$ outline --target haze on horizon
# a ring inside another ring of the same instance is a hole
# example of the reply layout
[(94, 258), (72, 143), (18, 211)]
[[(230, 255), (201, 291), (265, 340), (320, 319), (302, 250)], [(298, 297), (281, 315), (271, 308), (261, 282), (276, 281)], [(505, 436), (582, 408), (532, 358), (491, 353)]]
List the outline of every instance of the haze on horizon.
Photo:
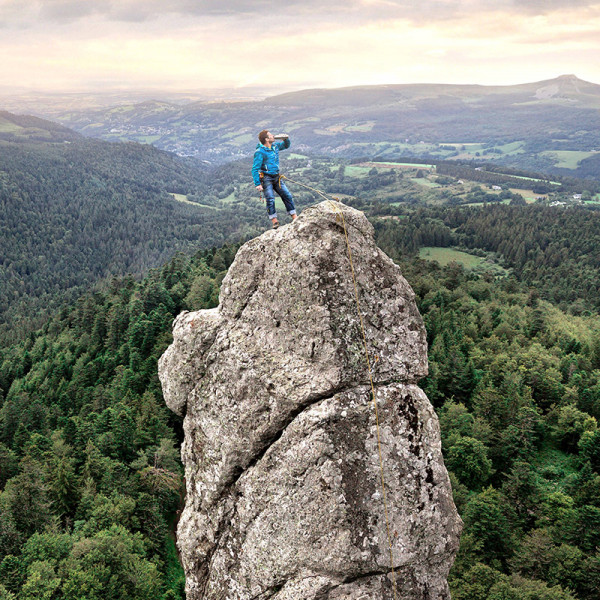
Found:
[(314, 0), (289, 0), (279, 3), (262, 0), (173, 0), (167, 5), (159, 0), (0, 0), (0, 54), (6, 58), (0, 64), (0, 90), (14, 89), (59, 92), (155, 89), (178, 91), (218, 88), (265, 89), (266, 94), (312, 87), (335, 87), (375, 84), (421, 83), (475, 83), (489, 85), (506, 85), (550, 79), (570, 72), (585, 80), (600, 84), (600, 0), (499, 0), (493, 3), (483, 0), (424, 0), (417, 5), (397, 0), (331, 0), (325, 8)]

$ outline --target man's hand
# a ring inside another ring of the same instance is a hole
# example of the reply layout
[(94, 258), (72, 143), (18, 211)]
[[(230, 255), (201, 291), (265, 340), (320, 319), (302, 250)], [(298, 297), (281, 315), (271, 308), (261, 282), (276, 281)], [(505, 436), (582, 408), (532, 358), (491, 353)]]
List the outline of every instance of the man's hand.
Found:
[(263, 187), (261, 183), (260, 185), (256, 186), (256, 189), (260, 192), (264, 191), (263, 190)]

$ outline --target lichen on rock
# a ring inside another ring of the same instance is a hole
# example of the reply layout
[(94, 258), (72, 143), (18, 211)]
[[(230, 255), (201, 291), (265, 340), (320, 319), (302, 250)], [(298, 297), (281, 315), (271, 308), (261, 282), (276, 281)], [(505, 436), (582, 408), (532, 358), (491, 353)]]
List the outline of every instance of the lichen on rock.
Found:
[(324, 202), (306, 209), (293, 224), (265, 233), (241, 247), (222, 284), (219, 308), (178, 315), (174, 325), (174, 341), (158, 363), (166, 404), (185, 419), (182, 451), (187, 487), (186, 505), (178, 527), (178, 541), (185, 570), (188, 600), (243, 600), (394, 599), (373, 400), (346, 241), (350, 244), (380, 423), (380, 438), (397, 594), (402, 600), (438, 600), (450, 598), (446, 578), (456, 552), (462, 524), (454, 506), (448, 476), (442, 460), (438, 419), (417, 381), (427, 374), (426, 335), (411, 289), (398, 268), (374, 243), (372, 226), (362, 213), (340, 203)]

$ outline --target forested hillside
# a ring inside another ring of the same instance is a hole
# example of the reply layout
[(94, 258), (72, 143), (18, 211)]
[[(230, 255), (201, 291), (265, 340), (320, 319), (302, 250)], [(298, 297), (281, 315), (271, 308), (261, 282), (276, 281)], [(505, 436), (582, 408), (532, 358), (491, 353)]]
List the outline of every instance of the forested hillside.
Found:
[(469, 208), (421, 208), (408, 219), (380, 221), (377, 225), (383, 247), (392, 254), (398, 249), (415, 254), (421, 246), (454, 246), (494, 252), (503, 265), (510, 267), (519, 279), (536, 290), (540, 296), (575, 314), (588, 310), (600, 311), (600, 212), (582, 208), (568, 209), (533, 205), (525, 206), (494, 205)]
[[(183, 490), (178, 449), (182, 424), (165, 408), (157, 376), (157, 360), (171, 340), (171, 321), (180, 311), (216, 306), (220, 283), (237, 249), (222, 243), (256, 235), (268, 222), (244, 161), (211, 170), (139, 144), (115, 144), (74, 138), (71, 143), (30, 140), (0, 144), (0, 305), (5, 323), (0, 351), (0, 598), (105, 599), (183, 599), (183, 580), (172, 537)], [(374, 223), (378, 244), (398, 262), (415, 291), (429, 336), (430, 375), (422, 384), (440, 415), (445, 457), (466, 529), (451, 580), (454, 600), (597, 600), (600, 587), (600, 431), (600, 342), (599, 311), (600, 213), (589, 189), (586, 204), (570, 202), (572, 192), (552, 191), (535, 201), (513, 186), (552, 185), (515, 171), (497, 190), (451, 176), (421, 164), (365, 163), (291, 155), (283, 164), (300, 209), (320, 198), (293, 180), (324, 191), (366, 211)], [(482, 261), (469, 270), (451, 262), (446, 268), (417, 258), (425, 246)], [(179, 250), (196, 251), (193, 256), (179, 253), (159, 269), (152, 269)], [(470, 166), (460, 176), (474, 176)]]
[[(240, 239), (252, 232), (256, 233), (257, 211), (253, 223), (238, 216), (227, 206), (216, 207), (220, 192), (228, 186), (229, 176), (226, 170), (208, 172), (198, 165), (154, 148), (137, 144), (114, 144), (92, 140), (78, 139), (62, 144), (25, 141), (0, 144), (0, 336), (18, 335), (34, 322), (41, 323), (47, 308), (55, 307), (64, 294), (74, 298), (84, 287), (115, 275), (143, 275), (151, 268), (162, 264), (178, 250), (221, 245), (230, 239)], [(202, 206), (186, 200), (186, 194), (201, 200)]]
[(597, 599), (600, 588), (600, 432), (596, 426), (600, 415), (600, 332), (596, 316), (572, 317), (536, 297), (536, 291), (518, 286), (512, 278), (496, 281), (467, 275), (456, 263), (441, 270), (435, 263), (425, 265), (416, 260), (402, 263), (405, 274), (416, 290), (428, 333), (430, 374), (422, 385), (439, 413), (445, 460), (451, 475), (455, 500), (465, 524), (458, 557), (450, 579), (453, 600), (520, 600)]
[(72, 130), (53, 122), (29, 115), (16, 115), (0, 109), (0, 140), (4, 142), (15, 142), (27, 140), (32, 141), (65, 143), (82, 139), (80, 135), (76, 133)]
[[(42, 323), (47, 311), (57, 306), (61, 296), (75, 298), (84, 288), (115, 275), (132, 274), (138, 278), (180, 250), (200, 246), (209, 247), (253, 236), (269, 225), (263, 203), (251, 181), (247, 160), (210, 168), (137, 143), (113, 144), (76, 137), (59, 143), (32, 141), (22, 131), (20, 141), (0, 144), (0, 335), (14, 340)], [(300, 209), (321, 198), (303, 184), (343, 198), (357, 206), (377, 206), (376, 214), (401, 215), (416, 205), (452, 205), (511, 202), (519, 205), (534, 201), (537, 194), (544, 194), (538, 202), (570, 203), (574, 192), (580, 192), (593, 208), (599, 184), (564, 177), (556, 185), (527, 172), (515, 171), (508, 175), (463, 164), (440, 163), (437, 170), (394, 166), (399, 163), (359, 162), (352, 164), (346, 160), (317, 158), (284, 152), (281, 163)], [(466, 234), (446, 236), (449, 243), (502, 251), (492, 239), (483, 241)], [(586, 281), (595, 278), (595, 273), (581, 274), (595, 261), (588, 256), (579, 272)], [(583, 243), (568, 250), (576, 260)], [(585, 295), (593, 295), (594, 289), (587, 284)], [(56, 127), (49, 123), (47, 131), (54, 132)], [(558, 300), (572, 300), (568, 293)], [(567, 266), (561, 266), (562, 279)], [(549, 265), (555, 258), (544, 258)], [(487, 183), (487, 189), (475, 182)], [(495, 183), (500, 191), (491, 190)]]
[[(60, 126), (37, 119), (13, 116), (11, 121), (37, 125), (37, 130), (48, 133), (46, 141), (30, 137), (31, 127), (15, 127), (10, 142), (0, 142), (0, 338), (14, 340), (36, 327), (66, 298), (74, 299), (86, 288), (116, 276), (131, 274), (138, 278), (165, 262), (179, 250), (216, 246), (255, 235), (270, 225), (263, 203), (253, 185), (247, 163), (241, 162), (210, 169), (191, 159), (184, 159), (149, 146), (133, 143), (111, 143), (82, 138)], [(300, 206), (315, 200), (314, 196), (301, 191), (296, 196)], [(320, 186), (323, 174), (330, 174), (330, 167), (314, 170)], [(70, 138), (59, 142), (60, 136)]]
[(214, 307), (220, 282), (236, 251), (226, 246), (218, 251), (201, 252), (190, 258), (179, 254), (161, 270), (153, 271), (140, 284), (129, 278), (113, 281), (107, 292), (84, 295), (73, 306), (65, 306), (39, 333), (30, 335), (21, 345), (0, 349), (0, 596), (3, 600), (53, 598), (80, 600), (151, 600), (183, 598), (183, 572), (178, 562), (173, 533), (183, 491), (182, 472), (177, 447), (180, 422), (164, 405), (157, 375), (157, 360), (170, 342), (171, 321), (181, 310)]
[[(169, 343), (171, 320), (180, 310), (215, 306), (221, 280), (234, 255), (234, 246), (200, 252), (191, 258), (181, 254), (137, 284), (132, 278), (115, 279), (107, 290), (91, 293), (59, 311), (43, 329), (0, 353), (0, 597), (26, 599), (49, 598), (79, 600), (84, 592), (87, 599), (182, 599), (182, 576), (170, 534), (181, 491), (181, 469), (176, 448), (181, 423), (164, 406), (157, 377), (157, 359)], [(538, 290), (510, 275), (477, 274), (453, 263), (446, 267), (422, 260), (400, 244), (399, 224), (414, 236), (412, 246), (455, 234), (442, 220), (453, 215), (431, 215), (421, 208), (411, 216), (374, 218), (379, 244), (397, 260), (415, 292), (428, 331), (430, 374), (422, 383), (440, 416), (445, 459), (452, 477), (455, 500), (465, 523), (460, 553), (450, 577), (454, 600), (596, 600), (600, 586), (600, 397), (600, 329), (595, 311), (574, 316), (539, 298)], [(549, 227), (548, 244), (560, 243), (562, 231)], [(524, 243), (537, 252), (537, 242), (527, 237), (534, 229), (523, 227)]]

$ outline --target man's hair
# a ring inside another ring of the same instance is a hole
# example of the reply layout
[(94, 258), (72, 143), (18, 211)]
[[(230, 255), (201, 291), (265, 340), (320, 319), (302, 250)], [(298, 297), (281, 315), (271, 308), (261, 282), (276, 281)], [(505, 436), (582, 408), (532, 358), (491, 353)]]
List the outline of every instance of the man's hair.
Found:
[(258, 138), (261, 144), (264, 144), (266, 139), (269, 132), (267, 129), (263, 130), (258, 134)]

